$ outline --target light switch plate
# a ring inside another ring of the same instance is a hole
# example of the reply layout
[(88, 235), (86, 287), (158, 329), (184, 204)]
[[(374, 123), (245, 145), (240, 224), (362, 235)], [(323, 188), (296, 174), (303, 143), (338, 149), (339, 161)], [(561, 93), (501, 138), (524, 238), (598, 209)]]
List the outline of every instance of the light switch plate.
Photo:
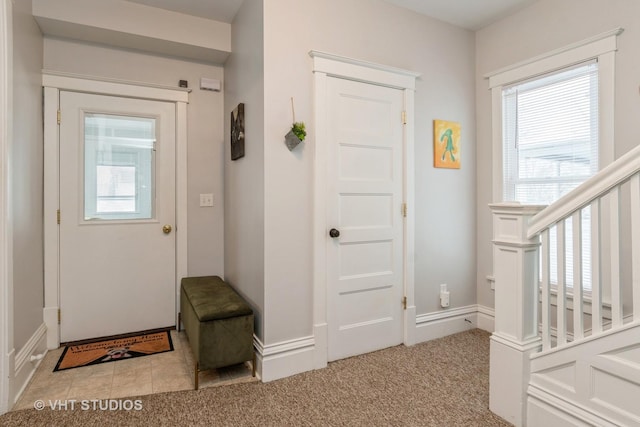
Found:
[(213, 205), (213, 194), (209, 193), (207, 194), (200, 194), (200, 207), (212, 207)]

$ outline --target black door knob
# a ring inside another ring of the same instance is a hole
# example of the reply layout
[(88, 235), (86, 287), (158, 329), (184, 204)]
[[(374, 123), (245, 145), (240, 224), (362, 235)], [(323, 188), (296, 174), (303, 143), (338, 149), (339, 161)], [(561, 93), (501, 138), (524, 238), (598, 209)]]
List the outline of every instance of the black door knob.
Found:
[(335, 238), (339, 237), (340, 235), (340, 233), (338, 229), (332, 228), (329, 232), (330, 237)]

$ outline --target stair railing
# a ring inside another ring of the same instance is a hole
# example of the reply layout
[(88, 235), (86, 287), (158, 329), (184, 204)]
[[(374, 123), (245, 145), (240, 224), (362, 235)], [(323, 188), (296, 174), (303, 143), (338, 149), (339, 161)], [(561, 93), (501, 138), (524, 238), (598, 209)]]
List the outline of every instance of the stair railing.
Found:
[[(615, 329), (622, 326), (625, 319), (623, 309), (623, 288), (621, 280), (621, 231), (631, 235), (632, 321), (640, 321), (640, 145), (609, 165), (575, 189), (541, 211), (530, 219), (526, 237), (534, 240), (540, 235), (541, 247), (541, 334), (543, 351), (564, 346), (571, 342), (579, 342), (587, 336), (595, 336), (607, 329)], [(583, 269), (582, 211), (589, 208), (591, 233), (590, 239), (591, 269), (589, 277), (591, 282), (591, 330), (585, 329), (585, 295)], [(603, 287), (605, 283), (610, 287), (610, 322), (603, 321)], [(569, 236), (572, 247), (571, 256), (573, 279), (569, 285), (565, 279), (568, 257), (565, 243)], [(551, 274), (552, 230), (555, 230), (556, 260), (557, 272), (554, 283)], [(630, 209), (630, 227), (621, 224), (621, 209)], [(571, 300), (573, 313), (572, 337), (569, 336), (567, 309)], [(552, 315), (555, 310), (556, 341), (552, 340)], [(608, 252), (604, 254), (602, 242), (604, 236), (608, 241)], [(552, 300), (554, 284), (557, 290), (555, 309)], [(628, 191), (628, 204), (623, 202), (623, 191)], [(605, 264), (609, 267), (607, 277), (602, 277)]]
[[(517, 426), (526, 424), (527, 390), (531, 372), (531, 357), (542, 351), (555, 351), (587, 339), (597, 339), (598, 335), (620, 328), (626, 320), (640, 323), (640, 146), (623, 156), (550, 206), (534, 206), (505, 202), (490, 205), (493, 217), (493, 252), (495, 287), (495, 325), (490, 348), (490, 389), (489, 404), (492, 411)], [(588, 334), (583, 320), (585, 316), (582, 265), (582, 210), (590, 209), (590, 266), (592, 327)], [(631, 236), (630, 248), (632, 305), (623, 306), (623, 287), (621, 281), (621, 230)], [(611, 295), (611, 319), (604, 322), (603, 284), (605, 280)], [(568, 291), (566, 280), (566, 266), (573, 264), (572, 296)], [(573, 297), (573, 334), (569, 337), (567, 310)], [(568, 263), (565, 245), (567, 229), (571, 230), (572, 257)], [(556, 252), (556, 284), (551, 281), (551, 252)], [(630, 223), (621, 224), (621, 209), (630, 215)], [(555, 309), (556, 342), (552, 338), (552, 320)], [(633, 307), (632, 317), (625, 319), (623, 309)], [(552, 301), (552, 286), (557, 286), (557, 301)], [(608, 245), (606, 254), (601, 243), (606, 238)], [(556, 237), (552, 251), (553, 232)], [(603, 277), (606, 267), (609, 272)]]

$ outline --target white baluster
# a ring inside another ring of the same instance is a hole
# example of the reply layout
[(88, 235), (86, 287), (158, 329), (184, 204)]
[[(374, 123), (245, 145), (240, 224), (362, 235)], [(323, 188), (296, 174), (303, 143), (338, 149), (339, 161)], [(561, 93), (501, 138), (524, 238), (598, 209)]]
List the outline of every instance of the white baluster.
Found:
[(541, 250), (542, 263), (541, 268), (541, 327), (543, 351), (551, 348), (550, 311), (551, 304), (550, 293), (550, 242), (549, 229), (544, 229), (541, 234), (542, 247)]
[(632, 277), (633, 311), (633, 317), (634, 321), (640, 321), (640, 174), (636, 174), (631, 178), (630, 185), (631, 215), (631, 234), (632, 248)]
[(602, 292), (601, 273), (600, 228), (600, 199), (595, 199), (591, 205), (591, 246), (592, 268), (592, 335), (602, 332)]
[(557, 246), (557, 320), (557, 347), (566, 344), (567, 319), (566, 312), (566, 269), (565, 230), (565, 221), (562, 220), (556, 224)]
[(572, 215), (573, 239), (573, 331), (574, 341), (582, 339), (584, 335), (583, 314), (583, 288), (582, 265), (582, 211), (580, 209)]
[(610, 208), (610, 251), (611, 273), (610, 281), (611, 291), (611, 299), (612, 327), (618, 327), (622, 325), (623, 321), (623, 314), (622, 297), (620, 281), (620, 211), (620, 187), (615, 187), (610, 192), (609, 204)]

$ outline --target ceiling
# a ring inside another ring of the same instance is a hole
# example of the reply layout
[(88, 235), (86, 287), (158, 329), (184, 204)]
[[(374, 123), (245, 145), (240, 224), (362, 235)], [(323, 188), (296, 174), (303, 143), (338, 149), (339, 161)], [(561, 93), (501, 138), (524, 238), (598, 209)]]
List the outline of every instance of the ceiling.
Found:
[(528, 5), (533, 3), (538, 0), (384, 0), (390, 3), (412, 10), (419, 13), (439, 19), (457, 26), (471, 30), (477, 30), (494, 22)]
[(230, 24), (244, 0), (126, 0), (134, 3), (138, 3), (163, 9), (170, 10), (188, 15), (198, 16), (201, 18), (213, 19), (215, 21), (226, 22)]
[(214, 20), (222, 22), (231, 23), (244, 0), (126, 0), (132, 2), (191, 15)]
[[(384, 0), (388, 2), (469, 30), (477, 30), (538, 0)], [(223, 22), (231, 23), (243, 0), (129, 0), (128, 1)]]

